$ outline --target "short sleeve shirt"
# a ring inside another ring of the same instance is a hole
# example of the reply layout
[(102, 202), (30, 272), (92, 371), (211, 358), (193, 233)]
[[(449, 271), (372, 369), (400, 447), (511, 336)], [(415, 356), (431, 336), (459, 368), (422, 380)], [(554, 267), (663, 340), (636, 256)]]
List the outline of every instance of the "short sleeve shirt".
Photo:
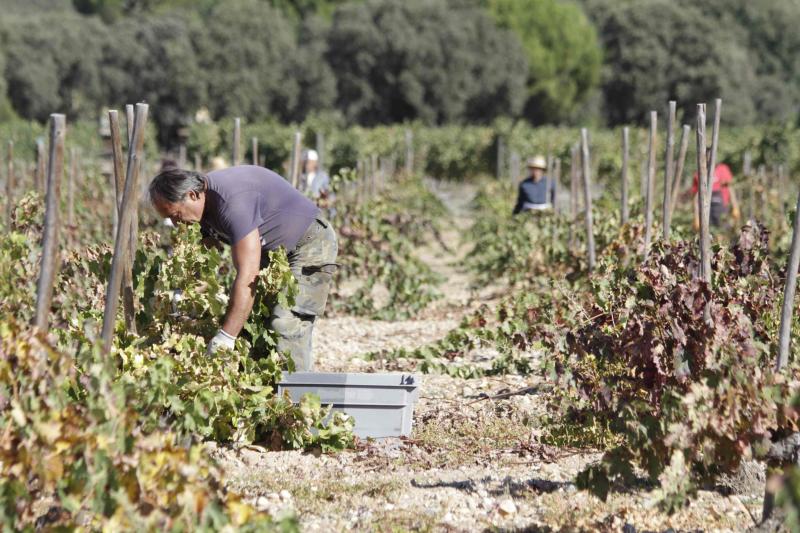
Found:
[(206, 205), (200, 222), (202, 233), (206, 236), (211, 236), (229, 245), (235, 244), (254, 230), (258, 229), (263, 249), (272, 250), (282, 246), (291, 252), (313, 221), (319, 216), (319, 208), (277, 173), (259, 166), (242, 165), (211, 172), (207, 177)]

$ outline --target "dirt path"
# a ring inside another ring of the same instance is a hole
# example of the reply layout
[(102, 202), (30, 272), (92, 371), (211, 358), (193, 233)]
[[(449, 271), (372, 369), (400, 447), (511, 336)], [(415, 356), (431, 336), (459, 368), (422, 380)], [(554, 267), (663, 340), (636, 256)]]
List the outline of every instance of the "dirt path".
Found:
[[(605, 530), (611, 531), (664, 530), (669, 528), (738, 531), (754, 525), (745, 504), (755, 513), (759, 505), (763, 482), (756, 479), (748, 493), (730, 497), (703, 491), (691, 506), (670, 517), (654, 508), (655, 490), (613, 493), (605, 503), (577, 490), (572, 482), (577, 472), (600, 455), (540, 446), (535, 440), (546, 397), (539, 395), (521, 395), (502, 400), (481, 400), (481, 394), (492, 395), (542, 384), (539, 376), (510, 376), (466, 380), (426, 374), (422, 378), (421, 398), (415, 409), (413, 438), (361, 444), (357, 451), (319, 457), (299, 452), (267, 452), (257, 447), (219, 449), (217, 454), (229, 473), (229, 484), (262, 509), (274, 512), (295, 511), (305, 531), (403, 531), (407, 530), (476, 531), (489, 529), (542, 531)], [(472, 291), (469, 274), (458, 266), (467, 250), (459, 237), (471, 223), (469, 207), (473, 189), (438, 186), (433, 189), (453, 212), (453, 221), (441, 235), (451, 252), (434, 243), (418, 251), (421, 257), (447, 280), (441, 288), (445, 296), (414, 320), (385, 322), (342, 316), (319, 321), (314, 338), (318, 371), (380, 372), (380, 363), (363, 360), (363, 353), (402, 346), (412, 348), (442, 338), (471, 309), (496, 297), (497, 290)]]

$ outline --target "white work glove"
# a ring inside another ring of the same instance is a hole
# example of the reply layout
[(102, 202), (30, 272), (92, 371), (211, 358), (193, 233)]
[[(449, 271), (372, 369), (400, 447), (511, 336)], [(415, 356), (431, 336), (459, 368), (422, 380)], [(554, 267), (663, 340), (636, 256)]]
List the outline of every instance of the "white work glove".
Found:
[(234, 349), (236, 337), (230, 335), (221, 328), (216, 335), (211, 340), (208, 344), (207, 351), (207, 355), (213, 355), (221, 348), (232, 350)]

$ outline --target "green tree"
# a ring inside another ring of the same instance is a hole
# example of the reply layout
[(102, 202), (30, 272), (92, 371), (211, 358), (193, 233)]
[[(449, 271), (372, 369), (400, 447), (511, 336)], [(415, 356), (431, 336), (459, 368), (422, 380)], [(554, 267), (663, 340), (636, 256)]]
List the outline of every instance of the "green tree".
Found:
[(595, 29), (577, 5), (556, 0), (484, 0), (492, 15), (501, 26), (511, 29), (518, 35), (527, 55), (529, 68), (528, 97), (525, 108), (525, 115), (536, 123), (562, 121), (573, 113), (576, 108), (582, 105), (599, 85), (602, 60), (599, 40)]
[(438, 1), (411, 0), (407, 2), (372, 0), (362, 4), (346, 4), (335, 11), (328, 39), (327, 59), (337, 78), (337, 106), (348, 120), (368, 125), (418, 119), (431, 124), (459, 121), (487, 121), (499, 115), (517, 115), (523, 103), (527, 68), (524, 52), (514, 34), (497, 27), (481, 9)]
[(712, 102), (717, 96), (725, 99), (725, 120), (729, 123), (750, 123), (754, 118), (753, 90), (755, 75), (749, 56), (737, 37), (715, 19), (705, 16), (699, 8), (689, 4), (681, 5), (671, 0), (642, 0), (612, 7), (608, 0), (600, 21), (606, 61), (603, 78), (604, 110), (608, 121), (612, 124), (643, 122), (649, 109), (663, 109), (668, 99), (675, 99), (689, 116), (693, 116), (696, 102)]
[(104, 49), (102, 74), (106, 93), (102, 104), (114, 106), (143, 101), (151, 104), (153, 112), (150, 119), (158, 126), (160, 142), (167, 143), (173, 139), (178, 128), (188, 122), (193, 114), (207, 99), (207, 78), (201, 68), (194, 47), (193, 38), (204, 31), (200, 20), (188, 15), (176, 15), (151, 16), (141, 19), (121, 20), (111, 28), (115, 37)]
[[(252, 120), (262, 120), (270, 117), (285, 120), (293, 119), (315, 109), (324, 109), (332, 99), (333, 84), (330, 72), (324, 64), (317, 43), (304, 49), (298, 46), (294, 28), (278, 10), (259, 0), (235, 0), (216, 6), (205, 19), (203, 30), (196, 35), (196, 45), (204, 75), (208, 81), (208, 106), (216, 118), (239, 116)], [(321, 96), (319, 90), (329, 91)]]
[(0, 30), (6, 61), (4, 73), (9, 99), (17, 113), (23, 117), (45, 121), (52, 112), (62, 112), (74, 117), (93, 113), (103, 100), (103, 92), (100, 70), (100, 52), (108, 42), (109, 32), (97, 19), (85, 19), (75, 14), (60, 13), (6, 17), (0, 26)]
[(796, 118), (800, 107), (800, 56), (797, 52), (800, 48), (800, 34), (796, 30), (800, 25), (800, 6), (796, 0), (708, 0), (698, 4), (706, 15), (713, 18), (735, 36), (737, 42), (744, 44), (756, 74), (752, 95), (758, 118), (763, 121), (783, 121)]

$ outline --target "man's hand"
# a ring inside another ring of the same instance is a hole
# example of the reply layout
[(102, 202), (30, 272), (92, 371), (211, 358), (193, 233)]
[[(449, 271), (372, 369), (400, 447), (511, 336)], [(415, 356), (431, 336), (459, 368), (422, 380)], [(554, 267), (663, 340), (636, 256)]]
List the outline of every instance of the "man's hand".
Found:
[(214, 355), (221, 347), (229, 350), (234, 350), (236, 337), (230, 335), (221, 329), (211, 340), (208, 344), (207, 351), (207, 355)]

